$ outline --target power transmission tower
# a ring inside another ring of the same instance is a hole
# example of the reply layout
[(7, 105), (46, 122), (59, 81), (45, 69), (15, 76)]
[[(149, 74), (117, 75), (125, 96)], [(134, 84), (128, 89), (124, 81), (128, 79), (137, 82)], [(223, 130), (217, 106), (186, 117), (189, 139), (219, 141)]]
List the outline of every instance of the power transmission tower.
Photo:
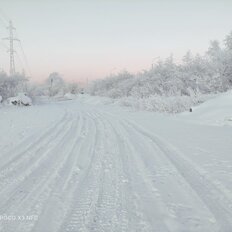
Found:
[(14, 39), (14, 35), (13, 31), (16, 29), (13, 27), (12, 21), (9, 21), (9, 26), (7, 28), (9, 31), (9, 37), (3, 39), (8, 40), (9, 40), (10, 46), (9, 50), (10, 56), (10, 68), (9, 72), (11, 76), (15, 74), (15, 70), (14, 53), (15, 53), (14, 48), (14, 41), (19, 41), (19, 39), (15, 38)]

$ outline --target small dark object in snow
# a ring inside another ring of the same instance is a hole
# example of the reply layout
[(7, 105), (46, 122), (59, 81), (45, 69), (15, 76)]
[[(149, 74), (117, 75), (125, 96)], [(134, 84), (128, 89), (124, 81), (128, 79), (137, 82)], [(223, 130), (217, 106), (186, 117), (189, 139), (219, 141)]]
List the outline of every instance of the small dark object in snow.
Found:
[(189, 112), (192, 112), (192, 108), (191, 109), (190, 107)]
[(17, 101), (13, 101), (11, 102), (13, 105), (17, 105), (19, 103)]

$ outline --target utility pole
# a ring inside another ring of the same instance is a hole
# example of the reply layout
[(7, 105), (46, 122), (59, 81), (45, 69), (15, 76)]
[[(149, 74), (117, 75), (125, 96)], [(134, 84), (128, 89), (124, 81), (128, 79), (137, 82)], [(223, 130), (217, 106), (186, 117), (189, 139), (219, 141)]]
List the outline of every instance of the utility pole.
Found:
[(9, 37), (3, 39), (8, 40), (9, 40), (10, 46), (9, 50), (10, 56), (10, 68), (9, 72), (11, 76), (15, 74), (15, 70), (14, 53), (15, 53), (14, 48), (14, 41), (19, 41), (19, 39), (15, 38), (14, 39), (14, 35), (13, 31), (16, 29), (13, 27), (12, 21), (9, 21), (9, 26), (7, 28), (9, 31)]

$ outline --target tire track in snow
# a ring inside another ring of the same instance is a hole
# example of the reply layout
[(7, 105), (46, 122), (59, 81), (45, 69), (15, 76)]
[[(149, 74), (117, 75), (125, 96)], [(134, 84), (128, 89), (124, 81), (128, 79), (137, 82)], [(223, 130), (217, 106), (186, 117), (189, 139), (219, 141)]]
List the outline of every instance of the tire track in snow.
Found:
[(68, 115), (68, 113), (66, 110), (56, 121), (52, 122), (51, 121), (51, 125), (43, 131), (38, 131), (31, 134), (20, 140), (16, 143), (10, 144), (13, 146), (7, 145), (1, 150), (3, 150), (0, 156), (1, 163), (5, 162), (6, 159), (10, 159), (9, 160), (13, 157), (10, 156), (14, 156), (16, 155), (20, 152), (22, 152), (31, 145), (35, 144), (38, 140), (42, 138), (46, 133), (55, 129), (58, 124), (65, 120), (65, 119)]
[[(87, 108), (81, 110), (79, 122), (74, 113), (69, 116), (70, 122), (66, 119), (56, 126), (45, 137), (43, 142), (39, 141), (40, 146), (44, 146), (43, 150), (39, 149), (30, 161), (23, 158), (22, 147), (18, 153), (6, 163), (6, 168), (16, 164), (16, 172), (8, 171), (8, 178), (14, 178), (18, 174), (27, 178), (21, 181), (21, 186), (13, 186), (6, 191), (4, 204), (0, 203), (0, 214), (4, 212), (18, 214), (40, 214), (39, 222), (18, 222), (13, 225), (6, 225), (1, 231), (14, 232), (18, 231), (25, 232), (29, 231), (38, 232), (56, 232), (60, 227), (59, 232), (76, 231), (111, 231), (115, 232), (130, 231), (146, 232), (157, 231), (183, 231), (183, 228), (171, 228), (173, 222), (167, 215), (165, 203), (161, 198), (157, 198), (153, 188), (152, 179), (144, 178), (153, 174), (147, 167), (142, 152), (146, 155), (152, 153), (167, 160), (179, 173), (204, 204), (215, 217), (223, 232), (231, 231), (231, 224), (230, 220), (231, 210), (228, 205), (232, 199), (217, 188), (206, 178), (202, 175), (192, 162), (188, 161), (170, 145), (131, 122), (115, 117), (107, 117), (103, 112)], [(33, 140), (30, 149), (25, 148), (27, 152), (36, 147)], [(23, 164), (31, 163), (31, 167), (23, 169)], [(62, 125), (65, 130), (60, 129)]]
[(67, 214), (60, 231), (88, 231), (88, 225), (91, 220), (91, 215), (94, 210), (98, 198), (99, 190), (99, 176), (101, 172), (101, 167), (99, 158), (102, 148), (101, 129), (98, 128), (100, 123), (96, 116), (93, 116), (94, 124), (96, 128), (95, 133), (91, 135), (81, 149), (82, 157), (79, 157), (79, 160), (81, 167), (83, 170), (79, 180), (78, 185), (75, 190), (73, 195), (74, 195), (72, 202), (72, 207)]
[(128, 145), (125, 140), (129, 139), (129, 141), (131, 136), (127, 137), (123, 130), (122, 125), (119, 120), (114, 117), (107, 118), (105, 114), (100, 113), (105, 119), (107, 121), (111, 128), (109, 129), (110, 133), (114, 135), (114, 143), (116, 147), (116, 152), (114, 155), (118, 160), (119, 164), (117, 168), (121, 170), (118, 172), (120, 184), (120, 200), (119, 202), (120, 206), (118, 216), (121, 219), (119, 225), (118, 224), (119, 229), (114, 231), (139, 231), (137, 232), (143, 231), (145, 232), (152, 231), (151, 225), (147, 220), (140, 206), (136, 200), (135, 188), (135, 184), (137, 181), (135, 177), (134, 164), (131, 160), (131, 156), (133, 157), (134, 154), (131, 154), (128, 150)]
[[(203, 231), (211, 228), (211, 231), (219, 231), (217, 224), (215, 224), (214, 216), (204, 203), (202, 205), (202, 201), (186, 180), (182, 176), (176, 168), (151, 139), (146, 137), (137, 130), (136, 129), (137, 126), (126, 120), (124, 120), (111, 114), (105, 113), (110, 117), (110, 121), (114, 120), (114, 126), (118, 128), (122, 127), (120, 132), (119, 130), (119, 140), (121, 140), (122, 144), (126, 142), (121, 138), (123, 134), (127, 133), (126, 139), (128, 137), (133, 151), (130, 156), (138, 160), (134, 163), (140, 164), (136, 169), (148, 187), (152, 192), (160, 198), (162, 209), (166, 213), (164, 214), (172, 216), (166, 220), (169, 231), (182, 231), (183, 229), (188, 227), (190, 231)], [(131, 163), (133, 167), (133, 161), (125, 160), (125, 163)], [(163, 176), (164, 180), (159, 180)], [(197, 203), (199, 207), (195, 207)], [(161, 175), (160, 171), (164, 173)], [(170, 190), (172, 195), (169, 194)], [(145, 212), (147, 211), (143, 210), (141, 211)], [(117, 126), (117, 121), (119, 125)], [(176, 212), (172, 210), (177, 210)]]
[[(94, 113), (93, 116), (94, 116), (97, 132), (94, 136), (99, 136), (92, 147), (93, 151), (92, 156), (90, 152), (85, 153), (88, 154), (92, 157), (88, 167), (81, 181), (75, 194), (75, 195), (80, 197), (74, 200), (74, 207), (67, 216), (66, 220), (61, 228), (61, 231), (113, 231), (120, 227), (117, 231), (126, 231), (124, 226), (127, 222), (122, 220), (120, 222), (118, 218), (123, 218), (123, 215), (117, 215), (125, 213), (121, 210), (117, 204), (120, 199), (117, 192), (118, 191), (118, 182), (115, 187), (111, 182), (118, 178), (118, 173), (112, 172), (112, 177), (109, 172), (110, 164), (114, 161), (110, 161), (110, 157), (113, 158), (109, 153), (109, 149), (112, 144), (107, 144), (106, 142), (111, 140), (106, 132), (107, 132), (107, 126), (105, 121), (99, 115)], [(108, 133), (112, 133), (111, 129)]]
[[(33, 169), (30, 175), (22, 182), (20, 186), (19, 186), (10, 193), (7, 199), (1, 207), (1, 213), (9, 214), (20, 212), (20, 209), (24, 208), (29, 199), (33, 200), (35, 196), (45, 190), (49, 184), (57, 174), (57, 169), (62, 162), (65, 156), (63, 157), (62, 151), (65, 151), (63, 145), (67, 144), (66, 149), (69, 144), (69, 140), (72, 138), (73, 132), (75, 129), (74, 125), (74, 121), (70, 121), (72, 122), (67, 122), (66, 129), (59, 136), (59, 137), (54, 144), (53, 148), (46, 153), (45, 160), (44, 158), (40, 164), (39, 162), (35, 168), (33, 165)], [(5, 226), (10, 226), (9, 224)], [(11, 228), (9, 227), (8, 231)]]
[(205, 178), (204, 174), (201, 174), (192, 162), (188, 161), (183, 155), (178, 152), (176, 148), (161, 139), (156, 135), (150, 133), (146, 131), (146, 130), (131, 122), (127, 121), (128, 125), (129, 124), (145, 137), (152, 140), (157, 147), (163, 152), (164, 156), (166, 156), (192, 188), (197, 194), (207, 207), (214, 216), (217, 222), (220, 227), (220, 231), (227, 232), (232, 231), (232, 202), (230, 198), (221, 191), (210, 181)]
[(119, 154), (119, 150), (117, 144), (117, 140), (114, 129), (113, 129), (111, 124), (100, 114), (98, 112), (97, 116), (103, 124), (103, 145), (104, 149), (101, 161), (101, 167), (102, 171), (99, 179), (99, 183), (100, 187), (99, 189), (98, 198), (91, 216), (92, 219), (87, 227), (90, 231), (128, 231), (128, 223), (126, 211), (125, 206), (126, 202), (123, 202), (122, 198), (124, 189), (123, 188), (121, 179), (123, 174), (122, 173), (122, 166), (120, 160)]
[(9, 189), (7, 188), (15, 187), (15, 185), (20, 185), (21, 182), (29, 175), (32, 170), (31, 167), (35, 167), (38, 165), (34, 165), (38, 162), (40, 162), (47, 153), (54, 145), (54, 139), (59, 138), (60, 135), (62, 135), (62, 131), (65, 131), (66, 127), (67, 127), (68, 119), (67, 120), (62, 122), (62, 123), (57, 125), (57, 128), (50, 132), (50, 133), (43, 137), (43, 140), (39, 143), (37, 144), (25, 153), (22, 153), (22, 155), (18, 157), (16, 157), (17, 159), (13, 161), (10, 161), (7, 166), (6, 164), (3, 169), (2, 167), (0, 178), (0, 195), (1, 195)]
[[(20, 200), (17, 198), (21, 198), (18, 196), (20, 195), (19, 193), (23, 192), (23, 190), (21, 191), (19, 190), (21, 189), (31, 181), (32, 186), (36, 186), (37, 182), (42, 184), (48, 171), (44, 168), (48, 165), (47, 162), (50, 161), (51, 163), (53, 157), (55, 154), (56, 153), (51, 153), (58, 148), (54, 145), (52, 149), (54, 150), (47, 150), (47, 151), (41, 158), (38, 163), (34, 164), (33, 164), (31, 168), (29, 168), (29, 173), (25, 179), (19, 185), (13, 186), (13, 189), (6, 189), (6, 190), (5, 194), (3, 191), (2, 195), (4, 194), (5, 196), (8, 200), (4, 201), (5, 202), (9, 200), (10, 201), (13, 199), (10, 199), (10, 198), (15, 196), (14, 200), (17, 199), (20, 201), (20, 203), (22, 199)], [(57, 142), (62, 142), (62, 139), (64, 139), (66, 135), (71, 128), (71, 122), (69, 126), (69, 127), (66, 128), (63, 135), (58, 138)], [(9, 209), (10, 208), (6, 206), (12, 205), (10, 204), (4, 203), (6, 204), (2, 204), (0, 209), (3, 210), (4, 206), (5, 205), (6, 205), (5, 209)], [(41, 175), (36, 176), (37, 172), (42, 170), (39, 169), (45, 169), (44, 172), (41, 173)], [(36, 180), (39, 176), (39, 180), (37, 181)], [(21, 195), (26, 195), (26, 192), (23, 194)], [(32, 179), (32, 175), (34, 179)], [(3, 195), (2, 198), (4, 198)], [(13, 196), (10, 195), (12, 194)]]
[[(213, 231), (231, 231), (232, 205), (232, 192), (225, 187), (220, 185), (217, 181), (210, 179), (210, 177), (205, 175), (205, 172), (198, 167), (192, 162), (188, 160), (184, 155), (178, 152), (176, 148), (159, 138), (159, 137), (139, 126), (134, 122), (130, 120), (126, 119), (120, 119), (111, 113), (105, 111), (104, 113), (110, 117), (120, 121), (127, 126), (136, 131), (148, 141), (152, 141), (154, 147), (154, 151), (159, 150), (163, 157), (167, 159), (179, 173), (188, 185), (189, 185), (199, 198), (203, 204), (216, 220), (212, 219), (211, 223), (213, 223), (211, 226), (215, 225), (214, 226)], [(193, 178), (190, 177), (193, 176)]]
[(127, 129), (124, 124), (118, 121), (117, 130), (120, 137), (121, 145), (121, 154), (125, 154), (128, 158), (124, 160), (125, 169), (129, 170), (128, 175), (128, 180), (131, 185), (133, 194), (133, 203), (135, 206), (135, 213), (134, 217), (138, 219), (138, 221), (134, 222), (138, 228), (135, 230), (140, 231), (173, 231), (169, 229), (169, 223), (172, 222), (172, 226), (175, 225), (172, 218), (168, 218), (165, 205), (163, 203), (154, 193), (152, 186), (149, 184), (141, 173), (144, 173), (144, 168), (141, 164), (141, 160), (138, 159), (139, 154), (134, 144), (141, 142), (136, 140), (133, 140), (130, 133), (128, 133)]
[(157, 146), (152, 140), (144, 136), (133, 127), (129, 126), (125, 122), (121, 122), (128, 134), (132, 138), (131, 141), (140, 141), (137, 143), (132, 143), (137, 152), (135, 159), (138, 166), (138, 172), (144, 180), (149, 188), (160, 202), (160, 206), (162, 209), (164, 215), (166, 215), (164, 220), (168, 227), (169, 231), (181, 231), (186, 227), (190, 231), (202, 231), (207, 230), (214, 231), (218, 231), (218, 229), (214, 222), (214, 217), (196, 193), (186, 181), (176, 168)]
[[(62, 119), (57, 122), (50, 128), (45, 132), (43, 132), (41, 136), (34, 141), (30, 143), (25, 147), (23, 142), (18, 146), (17, 146), (3, 155), (4, 159), (5, 160), (0, 163), (2, 164), (0, 168), (1, 169), (0, 176), (0, 180), (6, 178), (9, 173), (13, 172), (17, 169), (17, 165), (21, 165), (20, 164), (25, 162), (25, 160), (30, 158), (36, 154), (38, 152), (44, 147), (48, 145), (64, 128), (65, 124), (68, 120), (67, 115), (66, 113), (65, 115)], [(13, 153), (14, 154), (13, 157), (11, 157)]]
[[(86, 116), (84, 116), (76, 132), (73, 136), (74, 139), (72, 145), (71, 145), (67, 156), (65, 160), (64, 160), (58, 173), (58, 178), (53, 185), (52, 190), (48, 198), (43, 201), (45, 206), (41, 213), (41, 217), (40, 217), (38, 222), (33, 226), (33, 231), (41, 231), (45, 232), (56, 231), (59, 229), (60, 225), (64, 219), (66, 213), (68, 209), (68, 205), (70, 205), (70, 194), (73, 192), (76, 177), (74, 176), (79, 175), (78, 161), (77, 161), (80, 154), (79, 149), (82, 145), (84, 141), (85, 137), (87, 133), (90, 129), (88, 120)], [(55, 210), (56, 214), (52, 214)]]

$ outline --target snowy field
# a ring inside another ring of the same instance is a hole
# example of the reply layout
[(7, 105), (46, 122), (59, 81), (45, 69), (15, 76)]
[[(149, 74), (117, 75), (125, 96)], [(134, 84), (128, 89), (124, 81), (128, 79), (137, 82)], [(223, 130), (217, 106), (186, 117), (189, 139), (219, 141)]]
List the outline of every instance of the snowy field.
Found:
[(191, 232), (195, 231), (208, 232), (232, 232), (232, 93), (230, 92), (218, 96), (194, 108), (192, 113), (187, 112), (177, 115), (169, 115), (145, 112), (136, 112), (130, 108), (124, 108), (111, 104), (106, 104), (108, 100), (95, 97), (81, 96), (74, 100), (49, 103), (26, 107), (0, 107), (0, 232), (64, 232), (71, 231), (140, 232), (144, 231), (155, 232)]

